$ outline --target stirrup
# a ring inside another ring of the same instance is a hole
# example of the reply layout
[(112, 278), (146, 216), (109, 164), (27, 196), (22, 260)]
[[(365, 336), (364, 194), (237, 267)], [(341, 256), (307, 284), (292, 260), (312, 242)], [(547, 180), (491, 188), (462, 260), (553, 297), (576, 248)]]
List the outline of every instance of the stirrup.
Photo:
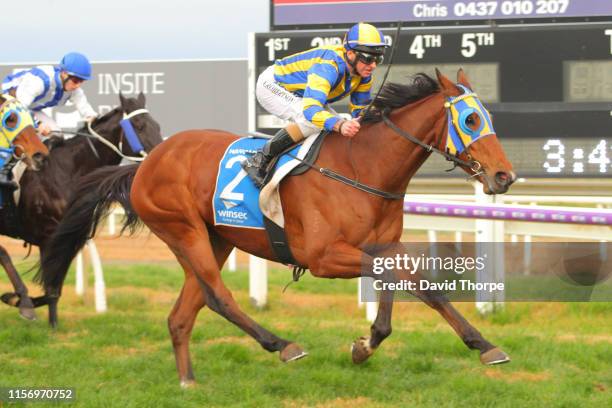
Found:
[(248, 158), (241, 163), (243, 169), (258, 188), (262, 187), (267, 173), (265, 168), (267, 165), (263, 152), (259, 151), (253, 155)]

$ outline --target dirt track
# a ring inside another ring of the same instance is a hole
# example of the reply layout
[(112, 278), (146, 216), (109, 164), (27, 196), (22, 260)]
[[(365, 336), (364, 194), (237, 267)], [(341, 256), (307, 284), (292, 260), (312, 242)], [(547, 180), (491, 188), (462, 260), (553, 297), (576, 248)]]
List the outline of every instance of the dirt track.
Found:
[[(125, 260), (130, 261), (171, 261), (175, 259), (174, 256), (164, 243), (153, 234), (148, 231), (144, 231), (132, 237), (114, 237), (104, 233), (100, 234), (94, 239), (98, 250), (103, 261), (121, 261)], [(4, 246), (15, 261), (24, 256), (27, 252), (27, 248), (23, 248), (23, 241), (17, 240), (2, 236), (0, 239), (0, 245)], [(37, 248), (32, 248), (32, 256), (37, 256), (38, 252)]]

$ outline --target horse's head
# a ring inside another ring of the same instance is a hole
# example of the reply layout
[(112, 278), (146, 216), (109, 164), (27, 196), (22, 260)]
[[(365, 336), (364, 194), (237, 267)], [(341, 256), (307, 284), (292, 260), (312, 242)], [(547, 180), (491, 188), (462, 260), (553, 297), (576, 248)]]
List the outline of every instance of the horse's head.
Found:
[(512, 166), (505, 154), (495, 132), (490, 114), (484, 107), (475, 93), (464, 72), (460, 69), (457, 75), (457, 85), (451, 81), (437, 70), (436, 72), (441, 91), (446, 99), (445, 107), (447, 112), (447, 127), (446, 148), (447, 152), (470, 164), (461, 166), (468, 174), (477, 179), (483, 184), (485, 194), (504, 194), (516, 179), (516, 175), (513, 171)]
[(145, 95), (141, 92), (137, 98), (126, 98), (120, 92), (120, 108), (123, 114), (123, 119), (119, 122), (123, 131), (123, 135), (127, 141), (127, 147), (120, 142), (123, 153), (132, 156), (146, 156), (146, 153), (151, 151), (154, 147), (163, 141), (159, 124), (153, 118), (145, 107)]
[(14, 156), (25, 161), (27, 166), (33, 170), (39, 170), (42, 166), (45, 159), (49, 153), (48, 149), (41, 141), (38, 136), (34, 126), (34, 121), (28, 109), (24, 106), (16, 99), (9, 95), (5, 94), (0, 96), (0, 118), (1, 122), (0, 131), (1, 135), (0, 142), (0, 147), (8, 149), (13, 149)]

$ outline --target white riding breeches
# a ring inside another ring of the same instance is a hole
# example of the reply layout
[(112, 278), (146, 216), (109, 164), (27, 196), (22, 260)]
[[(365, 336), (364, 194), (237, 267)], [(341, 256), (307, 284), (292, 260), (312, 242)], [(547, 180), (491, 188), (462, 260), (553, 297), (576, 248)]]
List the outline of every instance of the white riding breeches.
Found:
[[(285, 89), (276, 82), (274, 76), (274, 66), (269, 66), (258, 78), (256, 88), (256, 97), (261, 106), (270, 113), (284, 120), (296, 123), (305, 138), (320, 133), (322, 129), (307, 120), (303, 113), (303, 107), (302, 98), (293, 94)], [(328, 105), (325, 105), (325, 109), (336, 115), (338, 114)]]

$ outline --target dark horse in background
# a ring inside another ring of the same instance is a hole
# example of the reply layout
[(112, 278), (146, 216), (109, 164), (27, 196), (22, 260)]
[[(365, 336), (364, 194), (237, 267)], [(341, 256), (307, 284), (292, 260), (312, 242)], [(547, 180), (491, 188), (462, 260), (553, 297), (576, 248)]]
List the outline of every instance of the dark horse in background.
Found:
[[(119, 171), (101, 169), (85, 178), (75, 194), (42, 262), (41, 279), (48, 291), (58, 296), (71, 260), (90, 236), (94, 235), (97, 223), (115, 201), (120, 201), (128, 215), (125, 226), (135, 225), (139, 218), (171, 248), (185, 272), (184, 286), (168, 320), (180, 382), (188, 387), (194, 380), (189, 350), (189, 340), (198, 311), (206, 306), (236, 325), (256, 340), (266, 351), (279, 351), (281, 360), (287, 362), (307, 355), (295, 342), (279, 337), (262, 327), (243, 312), (222, 280), (220, 269), (234, 247), (270, 260), (277, 260), (264, 231), (215, 225), (212, 202), (219, 163), (227, 147), (239, 137), (227, 132), (211, 130), (191, 130), (172, 136), (152, 152), (142, 164), (122, 167)], [(393, 194), (391, 198), (370, 194), (321, 175), (319, 171), (309, 171), (298, 177), (288, 177), (280, 186), (288, 244), (298, 264), (308, 268), (314, 276), (325, 278), (357, 278), (372, 262), (372, 254), (364, 252), (371, 245), (398, 244), (403, 230), (403, 198), (410, 179), (435, 148), (445, 151), (448, 139), (450, 106), (461, 97), (466, 98), (471, 87), (462, 70), (458, 72), (458, 86), (437, 71), (437, 81), (424, 74), (417, 75), (410, 85), (388, 84), (383, 87), (370, 115), (364, 118), (362, 127), (347, 150), (348, 140), (337, 133), (326, 135), (314, 168), (327, 168), (346, 176), (359, 174), (361, 183)], [(460, 155), (450, 157), (472, 177), (482, 183), (487, 194), (505, 193), (516, 177), (495, 133), (474, 140)], [(449, 302), (443, 294), (417, 290), (412, 293), (443, 316), (469, 348), (478, 350), (483, 364), (496, 364), (510, 361), (505, 353), (487, 341)], [(371, 328), (371, 336), (355, 341), (352, 353), (353, 362), (364, 362), (391, 332), (393, 291), (383, 291), (377, 317)], [(475, 132), (489, 115), (473, 113), (461, 116), (461, 127)], [(398, 279), (418, 281), (422, 276), (403, 270), (394, 270)]]
[[(116, 151), (98, 139), (85, 127), (79, 130), (73, 138), (68, 139), (52, 148), (49, 158), (39, 171), (26, 170), (20, 180), (20, 198), (17, 206), (11, 201), (0, 210), (0, 234), (23, 240), (27, 243), (39, 247), (41, 259), (47, 251), (47, 243), (63, 216), (70, 194), (73, 192), (79, 178), (102, 166), (118, 166), (122, 159), (118, 152), (126, 156), (138, 156), (139, 152), (133, 151), (130, 144), (126, 142), (123, 128), (119, 125), (126, 115), (133, 114), (129, 120), (146, 152), (150, 151), (163, 140), (160, 131), (160, 126), (145, 109), (145, 98), (142, 93), (136, 98), (126, 98), (120, 95), (120, 105), (94, 121), (91, 125), (92, 132), (107, 141)], [(22, 316), (30, 320), (36, 317), (34, 308), (47, 303), (47, 297), (31, 299), (28, 295), (28, 290), (19, 276), (6, 249), (0, 246), (0, 262), (6, 271), (16, 292), (1, 295), (2, 302), (18, 307)], [(52, 299), (49, 305), (50, 311), (55, 307)], [(50, 323), (54, 325), (52, 318), (54, 313), (50, 313)]]

